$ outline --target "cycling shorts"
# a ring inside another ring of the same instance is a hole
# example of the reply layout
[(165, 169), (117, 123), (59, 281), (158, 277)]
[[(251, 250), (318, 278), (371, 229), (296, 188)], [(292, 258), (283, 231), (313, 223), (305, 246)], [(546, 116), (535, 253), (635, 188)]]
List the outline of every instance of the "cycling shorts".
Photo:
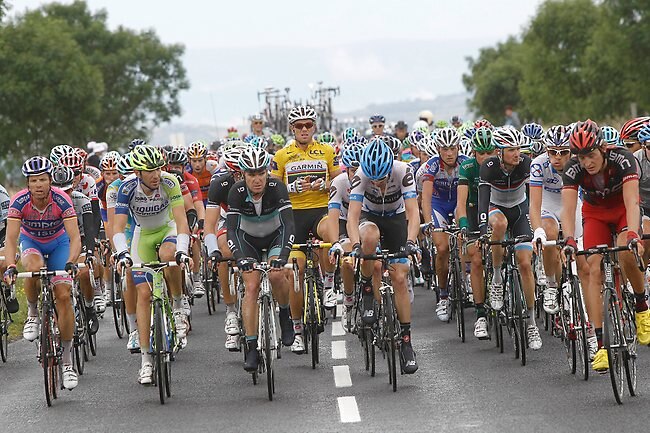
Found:
[(348, 239), (347, 228), (347, 221), (342, 219), (339, 219), (338, 223), (339, 227), (339, 241), (341, 241), (345, 239)]
[[(561, 219), (561, 211), (553, 211), (543, 208), (541, 211), (541, 219), (550, 219), (554, 220), (559, 228)], [(582, 218), (582, 212), (579, 206), (576, 210), (575, 232), (573, 236), (577, 239), (583, 235)]]
[(299, 244), (305, 244), (310, 231), (314, 237), (318, 237), (318, 226), (323, 219), (328, 215), (328, 207), (323, 207), (321, 208), (305, 209), (293, 209), (295, 229), (295, 234), (294, 243)]
[(445, 204), (438, 203), (432, 204), (432, 221), (435, 228), (445, 228), (450, 225), (453, 218), (454, 211), (457, 203), (453, 203), (443, 203)]
[(244, 257), (249, 257), (253, 258), (259, 262), (262, 260), (262, 250), (264, 249), (268, 251), (267, 255), (269, 258), (279, 256), (282, 249), (282, 233), (278, 230), (265, 237), (255, 237), (245, 233), (243, 235), (243, 239), (241, 243), (241, 247)]
[[(405, 213), (401, 213), (390, 217), (382, 217), (369, 213), (363, 212), (361, 216), (360, 230), (369, 223), (373, 223), (379, 228), (381, 239), (381, 248), (386, 249), (391, 253), (398, 253), (405, 247), (408, 235), (408, 226)], [(408, 259), (404, 258), (389, 261), (392, 263), (409, 263)]]
[[(142, 229), (139, 225), (135, 228), (131, 245), (131, 255), (134, 263), (145, 263), (159, 260), (157, 247), (166, 242), (170, 242), (176, 245), (176, 225), (174, 221), (170, 221), (168, 224), (157, 229)], [(136, 285), (147, 282), (151, 283), (153, 280), (151, 273), (139, 270), (133, 270), (133, 277)]]
[[(65, 232), (63, 234), (47, 242), (39, 242), (22, 234), (19, 237), (19, 241), (21, 257), (33, 254), (36, 254), (43, 258), (48, 270), (52, 271), (59, 270), (64, 270), (70, 254), (70, 239)], [(52, 284), (64, 283), (72, 285), (72, 279), (68, 276), (56, 276), (51, 279)], [(48, 256), (46, 259), (44, 256)]]
[[(583, 243), (584, 249), (592, 248), (598, 245), (612, 245), (612, 231), (615, 230), (616, 235), (627, 230), (626, 208), (622, 200), (619, 205), (612, 207), (593, 206), (588, 203), (584, 203), (582, 210), (583, 226)], [(635, 231), (639, 232), (639, 227)]]
[[(491, 216), (497, 213), (500, 213), (504, 215), (508, 222), (507, 231), (509, 237), (514, 238), (520, 236), (533, 236), (532, 229), (529, 220), (529, 211), (527, 202), (522, 203), (510, 208), (490, 204), (490, 208), (489, 215)], [(532, 250), (532, 242), (524, 242), (516, 245), (515, 250), (528, 249)]]

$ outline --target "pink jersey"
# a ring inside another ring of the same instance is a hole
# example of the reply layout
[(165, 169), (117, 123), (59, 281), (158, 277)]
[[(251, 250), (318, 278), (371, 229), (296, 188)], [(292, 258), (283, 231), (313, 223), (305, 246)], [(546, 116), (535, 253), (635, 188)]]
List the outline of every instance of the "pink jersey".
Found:
[(21, 234), (42, 243), (48, 242), (65, 233), (63, 220), (67, 218), (76, 217), (76, 214), (71, 199), (65, 192), (58, 188), (52, 187), (50, 193), (49, 201), (44, 209), (40, 210), (34, 207), (31, 200), (31, 194), (28, 189), (24, 189), (15, 194), (11, 201), (8, 216), (9, 219), (17, 219), (21, 221)]

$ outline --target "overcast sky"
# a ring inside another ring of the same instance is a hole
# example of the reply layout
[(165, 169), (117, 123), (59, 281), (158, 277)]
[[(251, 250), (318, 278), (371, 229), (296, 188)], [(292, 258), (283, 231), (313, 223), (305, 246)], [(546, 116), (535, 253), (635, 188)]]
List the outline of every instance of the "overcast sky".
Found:
[[(180, 121), (190, 123), (212, 122), (216, 116), (220, 122), (232, 122), (259, 109), (257, 91), (267, 86), (290, 87), (294, 97), (308, 97), (308, 84), (323, 80), (328, 85), (341, 87), (341, 95), (335, 102), (335, 109), (346, 110), (361, 108), (371, 103), (403, 100), (416, 97), (427, 98), (465, 91), (460, 77), (467, 71), (466, 56), (476, 56), (480, 47), (491, 45), (521, 31), (529, 22), (542, 0), (416, 0), (401, 2), (385, 0), (266, 1), (128, 0), (87, 0), (91, 10), (107, 9), (109, 25), (113, 28), (121, 25), (135, 30), (154, 29), (164, 43), (180, 43), (186, 46), (185, 64), (192, 87), (180, 97), (184, 113)], [(12, 15), (48, 2), (38, 0), (9, 0)], [(213, 114), (211, 99), (216, 107)]]

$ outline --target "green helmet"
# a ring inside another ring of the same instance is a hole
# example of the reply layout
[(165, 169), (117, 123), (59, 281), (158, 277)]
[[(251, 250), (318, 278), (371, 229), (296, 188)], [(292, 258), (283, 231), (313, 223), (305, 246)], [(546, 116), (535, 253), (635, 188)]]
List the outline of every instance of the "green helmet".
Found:
[(435, 122), (435, 127), (438, 129), (440, 129), (448, 127), (449, 123), (447, 121), (443, 120), (439, 120)]
[(274, 134), (270, 137), (274, 144), (278, 146), (284, 146), (285, 142), (285, 140), (283, 136), (279, 134)]
[(472, 137), (471, 142), (473, 149), (478, 152), (492, 152), (495, 148), (492, 137), (492, 131), (485, 127), (479, 127), (476, 131)]
[(152, 171), (164, 166), (165, 162), (159, 149), (150, 145), (141, 145), (135, 147), (131, 153), (130, 161), (131, 165), (134, 170)]
[(318, 142), (325, 144), (329, 144), (331, 145), (336, 143), (336, 140), (334, 136), (331, 132), (325, 131), (327, 132), (322, 132), (318, 137)]

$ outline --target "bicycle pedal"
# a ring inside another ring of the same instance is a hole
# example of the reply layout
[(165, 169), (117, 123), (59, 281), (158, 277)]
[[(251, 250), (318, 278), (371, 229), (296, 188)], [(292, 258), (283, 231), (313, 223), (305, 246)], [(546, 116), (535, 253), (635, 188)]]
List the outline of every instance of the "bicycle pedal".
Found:
[(129, 352), (132, 354), (140, 354), (141, 352), (140, 348), (136, 348), (138, 349), (129, 349)]

